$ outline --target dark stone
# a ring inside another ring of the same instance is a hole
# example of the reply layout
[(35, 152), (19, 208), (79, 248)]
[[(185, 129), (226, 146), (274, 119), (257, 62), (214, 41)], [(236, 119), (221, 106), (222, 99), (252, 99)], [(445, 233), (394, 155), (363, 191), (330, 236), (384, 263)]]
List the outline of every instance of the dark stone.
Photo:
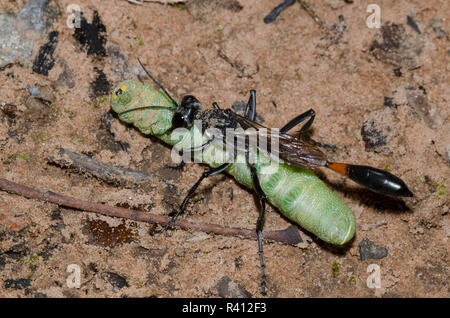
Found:
[(402, 25), (388, 22), (381, 27), (381, 35), (377, 35), (370, 48), (370, 50), (376, 58), (382, 61), (399, 67), (404, 67), (410, 70), (420, 67), (422, 64), (420, 57), (424, 47), (424, 42), (420, 34), (410, 32), (406, 32), (405, 27)]
[(383, 41), (382, 47), (386, 50), (398, 49), (399, 48), (403, 42), (403, 40), (405, 32), (403, 25), (401, 25), (393, 23), (394, 24), (390, 24), (384, 25), (381, 29), (381, 30)]
[(386, 145), (387, 143), (387, 136), (383, 134), (383, 131), (377, 128), (374, 120), (369, 120), (365, 122), (364, 123), (361, 129), (361, 135), (363, 140), (365, 144), (366, 151), (370, 151), (375, 148)]
[(42, 33), (61, 17), (61, 11), (56, 1), (52, 0), (31, 0), (18, 12), (18, 17), (25, 25), (22, 27), (29, 29)]
[(230, 200), (233, 200), (234, 195), (233, 188), (229, 187), (227, 190), (228, 196)]
[(115, 153), (121, 151), (127, 151), (130, 149), (130, 145), (126, 142), (116, 141), (114, 137), (114, 133), (111, 130), (111, 121), (113, 119), (111, 110), (101, 117), (100, 122), (101, 122), (100, 129), (97, 130), (96, 137), (99, 143), (99, 147), (102, 149), (106, 149), (110, 150)]
[(6, 262), (5, 257), (0, 257), (0, 270), (1, 272), (4, 268), (6, 264)]
[(92, 98), (103, 96), (109, 94), (111, 89), (111, 84), (108, 80), (105, 73), (101, 70), (97, 68), (94, 68), (94, 70), (97, 74), (97, 75), (94, 81), (90, 83), (90, 94)]
[(243, 7), (238, 0), (197, 0), (193, 1), (186, 1), (186, 8), (191, 15), (198, 19), (202, 20), (212, 16), (213, 13), (218, 12), (223, 10), (227, 10), (233, 12), (237, 12), (242, 11)]
[(421, 85), (419, 85), (418, 88), (419, 89), (422, 91), (425, 96), (427, 93), (427, 92), (426, 88)]
[(244, 262), (243, 261), (242, 256), (237, 257), (234, 261), (235, 265), (235, 267), (238, 269), (242, 266)]
[(402, 73), (400, 68), (397, 68), (393, 70), (395, 76), (400, 77), (402, 76)]
[(421, 32), (418, 26), (411, 16), (408, 15), (407, 18), (407, 24), (415, 31), (419, 34), (421, 34)]
[(161, 259), (166, 253), (166, 251), (161, 249), (150, 249), (140, 246), (134, 248), (131, 252), (133, 256), (147, 260), (154, 259)]
[(89, 262), (88, 268), (95, 273), (98, 273), (98, 268), (97, 264), (91, 262), (90, 264)]
[(347, 26), (345, 22), (345, 19), (343, 15), (339, 15), (338, 18), (338, 22), (333, 24), (330, 29), (334, 32), (333, 33), (327, 34), (325, 38), (329, 41), (329, 45), (328, 43), (327, 46), (332, 45), (338, 45), (344, 36), (344, 34), (347, 30)]
[(368, 238), (364, 238), (359, 244), (360, 258), (361, 260), (372, 259), (380, 259), (385, 257), (389, 254), (386, 248), (377, 246), (371, 241)]
[[(26, 63), (32, 60), (33, 49), (36, 40), (40, 38), (61, 15), (59, 8), (55, 0), (27, 0), (25, 4), (16, 15), (9, 12), (0, 12), (0, 47), (0, 69), (7, 67), (18, 61)], [(20, 5), (20, 2), (15, 5)]]
[(16, 130), (9, 130), (8, 132), (8, 136), (12, 138), (14, 138), (18, 136), (18, 131)]
[(436, 38), (440, 39), (445, 37), (446, 35), (446, 34), (445, 30), (441, 28), (441, 27), (443, 20), (432, 18), (430, 23), (429, 25), (432, 29), (433, 30), (436, 37)]
[(3, 254), (13, 259), (18, 260), (26, 256), (31, 254), (30, 250), (29, 250), (25, 244), (21, 243), (13, 246), (7, 251)]
[(80, 14), (80, 28), (75, 28), (74, 37), (87, 51), (88, 56), (89, 55), (106, 56), (105, 43), (106, 45), (106, 27), (102, 22), (97, 11), (94, 12), (92, 23), (88, 23), (86, 19), (83, 15), (83, 13)]
[(397, 104), (393, 103), (393, 98), (391, 97), (386, 97), (385, 95), (384, 100), (384, 106), (394, 108), (396, 109), (398, 106)]
[(40, 47), (38, 55), (34, 61), (33, 66), (33, 71), (43, 75), (48, 76), (48, 72), (52, 69), (55, 63), (55, 59), (53, 56), (58, 40), (58, 31), (54, 31), (49, 33), (48, 38), (48, 42)]
[(77, 297), (74, 292), (69, 290), (66, 290), (62, 292), (63, 296), (66, 298), (77, 298)]
[(62, 220), (62, 217), (60, 208), (57, 208), (53, 210), (51, 214), (51, 220), (57, 221), (58, 220)]
[(105, 272), (104, 275), (105, 279), (112, 285), (117, 288), (121, 289), (124, 287), (129, 287), (129, 285), (126, 279), (123, 277), (115, 273), (111, 272)]
[(4, 286), (5, 288), (18, 289), (23, 289), (29, 287), (31, 284), (31, 280), (29, 279), (22, 278), (20, 279), (15, 279), (17, 280), (11, 279), (9, 279), (5, 280)]
[(234, 282), (227, 276), (223, 276), (218, 283), (214, 287), (217, 291), (220, 297), (227, 298), (250, 298), (252, 297), (251, 293), (246, 290), (241, 285)]
[(131, 70), (125, 57), (120, 51), (120, 47), (115, 45), (110, 45), (107, 49), (107, 54), (109, 57), (111, 62), (111, 66), (113, 67), (109, 68), (114, 72), (120, 74), (120, 78), (121, 80), (125, 80), (127, 78), (134, 77), (135, 75)]
[(419, 116), (422, 117), (425, 122), (430, 128), (435, 129), (442, 123), (442, 119), (439, 113), (429, 102), (427, 96), (427, 90), (422, 86), (420, 86), (416, 89), (411, 87), (406, 89), (407, 101), (409, 106), (412, 107)]
[(61, 11), (56, 1), (52, 0), (45, 0), (44, 11), (44, 20), (45, 26), (47, 29), (51, 27), (53, 23), (57, 21), (61, 16)]
[(447, 264), (444, 262), (441, 264), (434, 260), (426, 262), (428, 263), (424, 266), (419, 266), (415, 267), (414, 271), (414, 275), (416, 279), (420, 281), (424, 288), (427, 293), (442, 291), (448, 291), (448, 283)]
[(58, 79), (51, 84), (53, 89), (56, 89), (63, 86), (68, 86), (66, 87), (71, 88), (75, 87), (75, 80), (74, 80), (72, 71), (67, 64), (66, 60), (60, 59), (59, 58), (59, 63), (63, 69), (58, 78)]
[(0, 106), (0, 110), (10, 119), (12, 119), (16, 118), (17, 114), (17, 106), (11, 104), (7, 104), (4, 106)]
[(59, 248), (58, 244), (54, 243), (52, 244), (50, 240), (51, 239), (47, 239), (43, 242), (44, 244), (44, 245), (42, 249), (37, 255), (43, 258), (44, 261), (47, 261), (53, 254), (55, 249)]

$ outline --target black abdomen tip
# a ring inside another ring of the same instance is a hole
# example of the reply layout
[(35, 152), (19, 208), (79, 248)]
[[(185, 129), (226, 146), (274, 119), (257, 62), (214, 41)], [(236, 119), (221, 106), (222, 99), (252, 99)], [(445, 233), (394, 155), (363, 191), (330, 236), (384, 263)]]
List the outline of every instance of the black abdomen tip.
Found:
[(378, 193), (395, 196), (412, 197), (413, 193), (409, 190), (406, 184), (398, 177), (384, 170), (379, 169), (368, 166), (353, 165), (349, 165), (347, 169), (348, 169), (348, 174), (351, 179), (361, 185), (366, 187), (371, 190)]

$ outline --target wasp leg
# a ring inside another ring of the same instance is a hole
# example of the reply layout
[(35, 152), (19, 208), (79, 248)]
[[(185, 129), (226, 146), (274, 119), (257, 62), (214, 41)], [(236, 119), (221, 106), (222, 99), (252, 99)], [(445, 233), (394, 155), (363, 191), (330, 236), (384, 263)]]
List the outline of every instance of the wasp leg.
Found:
[[(286, 133), (298, 124), (305, 120), (306, 118), (310, 117), (310, 118), (302, 127), (298, 133), (300, 134), (304, 132), (308, 129), (309, 129), (313, 122), (315, 117), (315, 112), (312, 108), (306, 112), (301, 114), (294, 118), (285, 125), (280, 129), (280, 133)], [(309, 141), (315, 145), (322, 147), (326, 147), (330, 148), (334, 151), (336, 151), (337, 147), (335, 145), (331, 144), (327, 144), (315, 141), (306, 136), (303, 138), (308, 138)]]
[(180, 152), (192, 152), (190, 153), (197, 152), (203, 150), (208, 147), (210, 143), (214, 140), (214, 135), (213, 138), (212, 138), (205, 143), (200, 146), (196, 147), (189, 148), (181, 150)]
[(215, 168), (208, 171), (205, 171), (196, 183), (191, 187), (183, 201), (180, 207), (175, 213), (169, 221), (158, 233), (162, 233), (174, 223), (180, 214), (184, 212), (185, 208), (186, 205), (191, 197), (204, 179), (208, 177), (213, 176), (222, 172), (231, 164), (229, 163), (225, 163), (220, 166)]
[(246, 108), (245, 112), (244, 117), (253, 121), (255, 120), (256, 114), (256, 91), (254, 90), (250, 90), (250, 95)]
[(312, 124), (314, 120), (315, 116), (315, 111), (312, 109), (309, 110), (297, 116), (291, 120), (280, 129), (280, 133), (286, 133), (294, 127), (309, 117), (311, 118), (304, 124), (300, 130), (300, 132), (303, 132), (307, 130)]
[(263, 237), (262, 232), (264, 223), (265, 211), (265, 207), (267, 199), (265, 194), (261, 187), (255, 166), (249, 162), (249, 155), (247, 150), (246, 155), (247, 164), (249, 167), (252, 175), (253, 187), (258, 197), (261, 206), (259, 215), (256, 226), (256, 230), (258, 241), (258, 247), (260, 259), (261, 269), (261, 291), (264, 296), (267, 291), (267, 286), (265, 270), (265, 266), (263, 250)]
[[(203, 150), (208, 147), (210, 143), (214, 140), (214, 136), (213, 138), (209, 140), (205, 143), (200, 146), (179, 150), (178, 153), (181, 157), (185, 152), (187, 153), (191, 153), (191, 156), (196, 152)], [(180, 170), (184, 167), (185, 162), (182, 160), (180, 163), (175, 166), (165, 165), (165, 168)]]
[(220, 110), (221, 109), (217, 103), (218, 102), (213, 102), (212, 105), (214, 109)]
[(284, 10), (295, 3), (295, 0), (286, 0), (272, 10), (264, 19), (264, 23), (267, 24), (274, 22), (282, 11)]

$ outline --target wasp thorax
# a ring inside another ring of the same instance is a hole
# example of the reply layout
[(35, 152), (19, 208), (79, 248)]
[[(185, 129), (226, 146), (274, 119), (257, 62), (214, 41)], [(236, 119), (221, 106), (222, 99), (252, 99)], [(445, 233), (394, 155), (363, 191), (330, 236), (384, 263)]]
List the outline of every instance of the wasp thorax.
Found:
[(186, 95), (188, 96), (184, 96), (179, 107), (176, 110), (172, 120), (172, 124), (173, 128), (181, 128), (179, 127), (187, 128), (191, 127), (193, 123), (195, 116), (197, 112), (201, 107), (200, 103), (195, 97), (191, 95)]

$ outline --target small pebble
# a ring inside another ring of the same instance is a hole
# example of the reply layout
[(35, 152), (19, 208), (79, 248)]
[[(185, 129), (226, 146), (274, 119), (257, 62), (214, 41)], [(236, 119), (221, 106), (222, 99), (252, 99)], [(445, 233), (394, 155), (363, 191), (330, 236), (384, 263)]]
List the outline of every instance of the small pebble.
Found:
[(34, 96), (38, 96), (40, 93), (39, 88), (33, 85), (29, 85), (28, 88), (28, 92), (29, 90), (30, 95)]
[(137, 76), (142, 75), (140, 70), (137, 66), (133, 66), (132, 70), (134, 75)]
[(111, 272), (105, 272), (107, 273), (103, 273), (103, 277), (114, 287), (121, 289), (124, 287), (129, 287), (129, 285), (126, 279), (123, 277), (115, 273)]
[(249, 292), (241, 285), (233, 281), (227, 276), (223, 276), (220, 280), (214, 287), (217, 291), (218, 295), (223, 298), (249, 298), (253, 295)]
[(185, 251), (185, 249), (183, 248), (178, 248), (175, 250), (175, 254), (178, 256), (180, 256), (184, 255)]
[(377, 246), (371, 241), (368, 238), (364, 238), (359, 244), (360, 258), (361, 260), (372, 259), (380, 259), (385, 257), (389, 254), (386, 248)]
[(29, 279), (22, 278), (20, 279), (6, 279), (4, 285), (5, 288), (18, 289), (23, 289), (29, 287), (31, 283), (31, 280)]

